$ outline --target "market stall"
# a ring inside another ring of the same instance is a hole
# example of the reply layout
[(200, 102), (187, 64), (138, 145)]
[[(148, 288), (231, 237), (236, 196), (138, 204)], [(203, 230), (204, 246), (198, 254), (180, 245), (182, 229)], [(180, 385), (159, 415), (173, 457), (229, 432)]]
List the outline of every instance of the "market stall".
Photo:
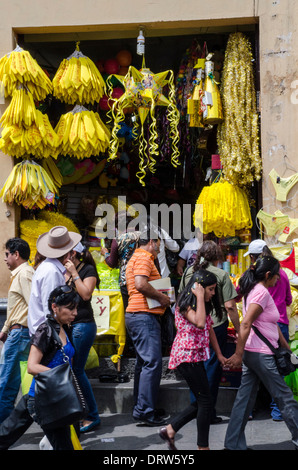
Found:
[[(102, 282), (101, 287), (109, 301), (109, 312), (122, 301), (107, 292), (120, 292), (116, 277), (107, 267), (99, 256), (102, 238), (98, 236), (95, 209), (101, 203), (113, 204), (119, 195), (126, 197), (129, 204), (138, 202), (148, 208), (152, 204), (188, 204), (192, 206), (193, 224), (207, 238), (211, 238), (221, 245), (225, 256), (223, 265), (235, 283), (246, 267), (243, 256), (252, 237), (258, 237), (254, 214), (260, 207), (257, 186), (261, 176), (261, 160), (259, 152), (259, 117), (256, 99), (255, 76), (256, 70), (252, 52), (256, 38), (254, 28), (247, 33), (210, 34), (206, 37), (171, 37), (146, 39), (146, 54), (135, 39), (58, 44), (26, 42), (25, 38), (19, 38), (21, 45), (0, 60), (0, 78), (11, 101), (1, 119), (2, 131), (0, 146), (3, 152), (15, 159), (15, 165), (1, 190), (2, 201), (21, 206), (20, 235), (30, 241), (33, 262), (36, 238), (51, 226), (60, 223), (83, 234), (83, 239), (93, 253)], [(109, 327), (99, 328), (98, 335), (115, 336), (116, 350), (108, 354), (116, 360), (122, 355), (125, 338), (123, 331), (123, 309), (120, 305), (116, 315), (117, 331), (112, 328), (111, 314)], [(172, 263), (172, 278), (177, 278), (174, 259)], [(113, 287), (105, 284), (106, 279), (113, 282)], [(196, 210), (203, 206), (202, 217)], [(181, 247), (187, 241), (181, 236)], [(42, 62), (42, 68), (33, 57)]]

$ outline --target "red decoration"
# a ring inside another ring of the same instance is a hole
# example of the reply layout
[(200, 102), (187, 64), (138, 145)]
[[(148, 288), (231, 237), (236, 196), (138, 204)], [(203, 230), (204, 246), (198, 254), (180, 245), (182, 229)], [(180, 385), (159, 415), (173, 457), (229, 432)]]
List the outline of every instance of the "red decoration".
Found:
[(96, 65), (98, 69), (101, 73), (104, 72), (104, 65), (102, 60), (98, 60), (95, 64)]
[(127, 50), (120, 50), (116, 56), (116, 58), (117, 60), (121, 67), (122, 66), (127, 67), (131, 64), (132, 60), (132, 54)]
[(105, 72), (109, 74), (118, 74), (120, 66), (119, 65), (118, 61), (115, 59), (107, 59), (104, 65)]
[(119, 87), (115, 87), (113, 90), (112, 94), (112, 98), (117, 99), (119, 99), (122, 95), (124, 92), (124, 90), (123, 89)]
[(109, 101), (108, 96), (104, 95), (103, 95), (99, 102), (99, 107), (104, 111), (105, 111), (109, 110), (110, 106), (109, 108)]

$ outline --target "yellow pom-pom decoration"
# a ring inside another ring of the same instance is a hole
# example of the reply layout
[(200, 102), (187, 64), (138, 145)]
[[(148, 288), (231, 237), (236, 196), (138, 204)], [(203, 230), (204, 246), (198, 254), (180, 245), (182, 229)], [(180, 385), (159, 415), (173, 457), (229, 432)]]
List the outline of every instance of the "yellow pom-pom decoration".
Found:
[(193, 218), (195, 227), (199, 227), (200, 231), (205, 234), (213, 232), (218, 237), (235, 236), (237, 230), (252, 228), (252, 220), (247, 196), (243, 189), (231, 184), (226, 181), (222, 180), (209, 186), (204, 187), (199, 196), (196, 203), (196, 207)]

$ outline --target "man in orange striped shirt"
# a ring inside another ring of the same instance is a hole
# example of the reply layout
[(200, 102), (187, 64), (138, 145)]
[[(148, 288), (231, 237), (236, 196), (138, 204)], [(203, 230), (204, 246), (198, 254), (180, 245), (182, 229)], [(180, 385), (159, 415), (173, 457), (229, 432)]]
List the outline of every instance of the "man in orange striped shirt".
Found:
[[(168, 296), (158, 291), (151, 286), (149, 281), (155, 280), (161, 277), (155, 265), (154, 261), (159, 253), (160, 239), (149, 231), (140, 235), (139, 246), (135, 251), (127, 265), (126, 272), (126, 279), (129, 298), (125, 316), (126, 326), (135, 348), (136, 354), (136, 361), (134, 381), (134, 399), (135, 403), (133, 414), (135, 420), (151, 426), (157, 426), (165, 424), (164, 420), (157, 416), (155, 412), (156, 401), (158, 396), (162, 369), (161, 335), (160, 316), (171, 303)], [(147, 297), (157, 300), (161, 305), (150, 310), (146, 298)]]

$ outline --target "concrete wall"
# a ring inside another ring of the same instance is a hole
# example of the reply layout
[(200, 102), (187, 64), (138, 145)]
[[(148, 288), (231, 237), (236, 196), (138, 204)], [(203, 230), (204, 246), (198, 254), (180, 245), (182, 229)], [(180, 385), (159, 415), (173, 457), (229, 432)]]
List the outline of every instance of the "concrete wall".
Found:
[[(296, 77), (298, 55), (297, 48), (297, 28), (296, 23), (298, 4), (295, 0), (207, 0), (188, 0), (184, 3), (180, 0), (139, 1), (133, 0), (88, 0), (81, 2), (70, 0), (53, 0), (49, 2), (45, 0), (13, 0), (6, 2), (0, 0), (1, 11), (0, 30), (0, 53), (1, 57), (15, 47), (15, 37), (19, 34), (47, 34), (48, 39), (71, 35), (78, 40), (81, 34), (94, 34), (104, 37), (135, 37), (140, 23), (146, 27), (146, 35), (161, 35), (178, 32), (184, 29), (190, 34), (203, 33), (211, 26), (232, 27), (236, 25), (256, 23), (260, 23), (261, 97), (261, 144), (264, 169), (263, 190), (265, 211), (272, 212), (278, 208), (291, 211), (291, 217), (296, 217), (297, 196), (288, 203), (286, 208), (275, 201), (273, 188), (267, 174), (274, 167), (284, 178), (292, 175), (295, 167), (296, 137), (297, 133), (295, 127), (298, 107), (290, 101), (294, 90), (290, 87)], [(4, 243), (7, 238), (15, 235), (18, 226), (19, 208), (9, 207), (0, 202), (0, 241)], [(11, 157), (1, 154), (1, 188), (13, 165)], [(6, 297), (9, 277), (4, 262), (0, 269), (0, 297)], [(288, 167), (284, 169), (284, 158), (286, 154)], [(0, 105), (0, 114), (5, 109), (5, 105)], [(291, 198), (296, 191), (294, 187), (290, 194)], [(295, 170), (298, 171), (298, 161)], [(8, 208), (11, 214), (7, 216)]]
[[(298, 40), (297, 22), (298, 14), (298, 2), (287, 0), (277, 1), (259, 1), (256, 12), (259, 16), (260, 34), (260, 68), (261, 90), (261, 121), (262, 125), (261, 142), (263, 165), (263, 202), (264, 210), (271, 213), (278, 209), (292, 218), (298, 218), (297, 195), (298, 184), (294, 186), (288, 194), (288, 202), (282, 202), (276, 201), (274, 188), (268, 174), (273, 167), (281, 177), (287, 178), (298, 172), (297, 141), (298, 96), (295, 90), (298, 86), (298, 65), (298, 52), (297, 48)], [(274, 237), (268, 240), (274, 242)], [(297, 232), (294, 238), (298, 237)]]

